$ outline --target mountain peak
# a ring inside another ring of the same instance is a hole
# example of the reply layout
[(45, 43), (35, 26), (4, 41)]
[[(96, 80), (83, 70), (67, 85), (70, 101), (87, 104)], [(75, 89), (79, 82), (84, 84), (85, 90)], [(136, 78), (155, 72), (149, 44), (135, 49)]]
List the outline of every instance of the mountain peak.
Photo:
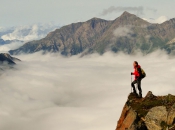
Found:
[(138, 17), (134, 14), (128, 13), (130, 12), (124, 11), (126, 12), (122, 12), (124, 13), (119, 17), (114, 20), (118, 26), (119, 23), (120, 25), (121, 26), (129, 25), (140, 26), (146, 25), (150, 24), (146, 21)]
[(137, 16), (126, 11), (124, 11), (120, 17), (126, 17), (135, 16)]
[(0, 63), (7, 62), (9, 64), (15, 64), (15, 61), (20, 61), (20, 60), (14, 57), (12, 57), (7, 53), (0, 53)]
[(108, 21), (100, 18), (95, 17), (91, 19), (86, 22), (97, 21)]
[(122, 15), (130, 15), (132, 14), (126, 11), (124, 11)]

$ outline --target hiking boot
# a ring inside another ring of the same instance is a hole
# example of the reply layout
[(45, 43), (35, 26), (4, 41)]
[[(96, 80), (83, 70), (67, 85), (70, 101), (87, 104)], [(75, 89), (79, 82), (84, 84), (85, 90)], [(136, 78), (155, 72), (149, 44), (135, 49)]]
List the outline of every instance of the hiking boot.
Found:
[(142, 93), (139, 93), (139, 97), (142, 98)]
[(138, 95), (136, 91), (131, 92), (137, 97), (138, 97)]
[(136, 90), (134, 89), (133, 88), (133, 93), (136, 94), (137, 94)]

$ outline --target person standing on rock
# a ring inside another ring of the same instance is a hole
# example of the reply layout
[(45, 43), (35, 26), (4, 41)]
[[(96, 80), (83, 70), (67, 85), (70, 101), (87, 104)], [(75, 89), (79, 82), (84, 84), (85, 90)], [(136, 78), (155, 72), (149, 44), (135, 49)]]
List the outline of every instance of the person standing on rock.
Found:
[(131, 72), (131, 75), (135, 75), (135, 80), (131, 83), (132, 89), (133, 87), (133, 91), (136, 95), (137, 93), (137, 92), (135, 88), (135, 84), (137, 83), (137, 87), (139, 91), (139, 97), (142, 98), (142, 92), (141, 85), (141, 81), (146, 75), (144, 71), (138, 63), (137, 61), (134, 61), (133, 65), (134, 69), (134, 72)]

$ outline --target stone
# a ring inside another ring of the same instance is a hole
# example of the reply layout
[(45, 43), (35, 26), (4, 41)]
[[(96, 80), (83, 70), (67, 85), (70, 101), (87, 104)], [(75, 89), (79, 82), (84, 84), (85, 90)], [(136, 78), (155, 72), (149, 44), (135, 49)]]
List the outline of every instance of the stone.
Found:
[(168, 113), (167, 119), (167, 123), (168, 125), (172, 125), (175, 124), (175, 103), (170, 109)]
[(146, 116), (145, 118), (145, 122), (148, 129), (149, 130), (162, 130), (161, 125), (162, 122), (166, 122), (167, 118), (167, 114), (166, 107), (164, 106), (157, 106), (159, 107), (155, 107), (150, 110), (149, 111)]
[(149, 91), (145, 97), (145, 99), (150, 98), (154, 98), (156, 96), (153, 95), (151, 91)]
[(120, 119), (118, 122), (118, 124), (116, 130), (126, 130), (124, 129), (132, 130), (131, 127), (133, 127), (133, 124), (136, 118), (136, 113), (131, 109), (133, 108), (126, 106), (128, 105), (125, 105), (122, 112)]

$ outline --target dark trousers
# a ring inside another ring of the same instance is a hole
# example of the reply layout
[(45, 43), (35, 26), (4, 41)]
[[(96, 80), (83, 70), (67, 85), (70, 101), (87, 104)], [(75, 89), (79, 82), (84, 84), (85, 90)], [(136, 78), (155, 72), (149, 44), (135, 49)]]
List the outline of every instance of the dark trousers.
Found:
[(136, 93), (135, 85), (137, 82), (137, 87), (139, 91), (139, 94), (142, 94), (141, 83), (142, 78), (139, 78), (135, 80), (131, 83), (131, 85), (133, 89), (134, 93)]

